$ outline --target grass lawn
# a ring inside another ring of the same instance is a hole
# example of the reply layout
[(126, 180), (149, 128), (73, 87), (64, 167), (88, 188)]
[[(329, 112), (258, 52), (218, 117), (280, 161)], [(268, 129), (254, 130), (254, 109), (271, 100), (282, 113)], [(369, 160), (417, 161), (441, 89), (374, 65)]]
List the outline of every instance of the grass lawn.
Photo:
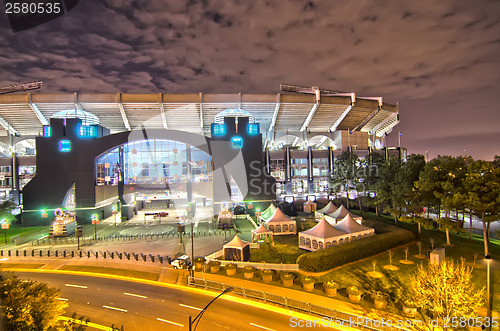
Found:
[(63, 270), (80, 271), (84, 272), (106, 274), (115, 275), (143, 279), (155, 281), (159, 279), (159, 274), (155, 273), (141, 271), (131, 270), (116, 268), (103, 267), (91, 266), (65, 265), (58, 270)]
[[(322, 283), (332, 280), (340, 284), (339, 294), (336, 298), (348, 301), (345, 287), (352, 285), (368, 288), (370, 280), (366, 273), (374, 270), (373, 263), (375, 263), (375, 271), (386, 273), (387, 277), (391, 275), (398, 278), (407, 286), (410, 280), (410, 276), (415, 274), (419, 264), (428, 265), (428, 258), (421, 259), (414, 256), (419, 254), (418, 241), (422, 242), (422, 254), (427, 256), (431, 249), (431, 238), (433, 242), (433, 247), (445, 247), (446, 256), (458, 260), (463, 257), (467, 265), (472, 268), (472, 280), (477, 290), (486, 286), (486, 269), (484, 259), (484, 246), (482, 237), (475, 235), (471, 241), (467, 231), (458, 234), (450, 232), (450, 241), (453, 246), (446, 246), (446, 236), (444, 231), (437, 230), (426, 230), (422, 229), (422, 233), (416, 241), (404, 247), (392, 250), (392, 265), (398, 268), (398, 270), (387, 270), (383, 267), (389, 264), (389, 256), (387, 252), (339, 267), (318, 277), (318, 282)], [(293, 236), (274, 236), (275, 246), (261, 243), (261, 249), (255, 249), (251, 251), (251, 261), (274, 263), (295, 263), (298, 256), (308, 252), (298, 248), (298, 235)], [(493, 260), (491, 284), (495, 284), (494, 291), (493, 307), (494, 311), (500, 311), (500, 287), (496, 284), (500, 284), (500, 240), (492, 239), (489, 244), (489, 253)], [(370, 222), (376, 220), (387, 224), (394, 225), (394, 219), (390, 216), (378, 216), (372, 213), (364, 212), (362, 217)], [(417, 225), (398, 222), (398, 227), (417, 233)], [(307, 220), (304, 224), (304, 230), (308, 229), (316, 224), (313, 220)], [(409, 248), (408, 259), (415, 264), (406, 264), (399, 261), (406, 260), (405, 247)], [(298, 230), (302, 231), (300, 221), (297, 222)], [(277, 279), (273, 284), (281, 285)]]
[(0, 263), (0, 269), (5, 269), (3, 268), (12, 269), (37, 269), (45, 265), (46, 264), (40, 263)]
[(7, 242), (9, 242), (11, 237), (19, 235), (20, 237), (24, 237), (26, 236), (35, 234), (39, 232), (41, 234), (44, 232), (48, 233), (50, 229), (49, 226), (24, 227), (16, 225), (11, 225), (9, 229), (7, 230), (1, 230), (0, 235), (0, 242), (2, 245), (5, 241), (4, 242), (5, 234), (6, 231), (7, 235)]

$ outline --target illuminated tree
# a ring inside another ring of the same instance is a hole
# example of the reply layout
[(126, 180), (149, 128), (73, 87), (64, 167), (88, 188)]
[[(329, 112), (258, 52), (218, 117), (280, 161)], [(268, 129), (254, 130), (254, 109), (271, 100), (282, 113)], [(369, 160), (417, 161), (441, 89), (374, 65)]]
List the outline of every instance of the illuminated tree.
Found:
[(481, 307), (484, 302), (484, 286), (481, 290), (476, 290), (472, 282), (472, 268), (467, 267), (462, 259), (460, 263), (456, 263), (451, 259), (447, 259), (439, 264), (430, 264), (426, 267), (420, 265), (415, 276), (411, 277), (411, 292), (414, 300), (417, 305), (427, 311), (431, 312), (436, 317), (442, 319), (446, 317), (461, 317), (468, 318), (477, 316), (477, 310)]
[(483, 235), (485, 255), (488, 255), (488, 247), (490, 227), (490, 223), (500, 218), (500, 168), (494, 168), (492, 163), (484, 161), (475, 161), (468, 166), (464, 185), (467, 191), (467, 197), (466, 204), (473, 214), (481, 220), (483, 224)]
[(24, 281), (14, 276), (5, 277), (2, 276), (0, 287), (0, 298), (3, 305), (5, 320), (5, 326), (6, 330), (20, 331), (29, 330), (46, 330), (57, 325), (58, 317), (62, 315), (67, 306), (66, 302), (59, 300), (60, 290), (42, 283), (31, 281)]

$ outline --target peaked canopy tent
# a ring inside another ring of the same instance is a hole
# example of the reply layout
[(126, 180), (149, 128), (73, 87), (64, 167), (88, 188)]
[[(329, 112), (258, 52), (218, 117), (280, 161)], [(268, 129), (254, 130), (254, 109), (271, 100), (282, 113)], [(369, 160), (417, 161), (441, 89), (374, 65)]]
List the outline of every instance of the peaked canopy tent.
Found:
[(267, 219), (261, 216), (261, 220), (266, 223), (266, 227), (271, 231), (272, 231), (274, 235), (278, 235), (295, 234), (296, 232), (296, 221), (291, 219), (284, 214), (280, 209), (276, 208), (273, 214), (269, 217)]
[(322, 218), (317, 225), (310, 229), (299, 233), (299, 248), (305, 249), (310, 251), (314, 251), (319, 250), (326, 248), (349, 241), (350, 234), (343, 231), (335, 228), (323, 218)]
[(330, 214), (336, 211), (337, 209), (337, 208), (333, 203), (332, 201), (329, 201), (327, 205), (324, 207), (316, 211), (323, 214)]
[(350, 234), (350, 240), (356, 240), (361, 239), (365, 237), (370, 236), (376, 234), (374, 229), (357, 223), (350, 215), (346, 215), (340, 222), (333, 226), (336, 229)]
[(265, 209), (267, 210), (262, 211), (260, 217), (263, 219), (267, 219), (271, 217), (275, 212), (278, 209), (271, 203), (268, 208)]
[(261, 223), (259, 227), (251, 231), (252, 235), (252, 242), (258, 242), (261, 236), (264, 236), (266, 240), (267, 243), (268, 239), (268, 236), (273, 236), (273, 232), (268, 229), (264, 226), (264, 223)]
[(345, 216), (350, 215), (352, 219), (359, 223), (362, 221), (362, 217), (358, 216), (355, 215), (348, 211), (348, 209), (342, 205), (337, 209), (337, 210), (332, 213), (325, 215), (326, 220), (331, 224), (335, 224), (341, 221)]
[(308, 200), (303, 205), (303, 211), (309, 213), (314, 213), (316, 211), (317, 205), (315, 202)]
[(249, 261), (250, 257), (250, 243), (243, 241), (239, 238), (237, 233), (234, 238), (229, 242), (223, 246), (224, 258), (225, 260), (242, 261)]

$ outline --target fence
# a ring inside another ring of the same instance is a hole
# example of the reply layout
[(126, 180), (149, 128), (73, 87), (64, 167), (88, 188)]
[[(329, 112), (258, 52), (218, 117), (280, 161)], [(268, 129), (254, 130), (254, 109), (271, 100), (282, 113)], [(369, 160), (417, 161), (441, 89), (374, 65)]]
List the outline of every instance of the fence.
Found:
[(169, 256), (155, 255), (149, 253), (121, 252), (116, 251), (112, 252), (108, 251), (80, 250), (49, 250), (34, 249), (30, 250), (0, 250), (0, 257), (27, 257), (70, 258), (83, 258), (110, 259), (125, 260), (129, 261), (131, 260), (148, 262), (148, 261), (153, 263), (157, 262), (161, 264), (171, 262), (171, 258)]
[[(158, 239), (179, 238), (180, 234), (176, 231), (171, 231), (171, 232), (139, 234), (123, 235), (98, 236), (94, 240), (94, 236), (80, 237), (80, 244), (100, 242), (113, 241), (149, 240)], [(59, 245), (70, 244), (77, 245), (78, 239), (74, 237), (48, 238), (35, 239), (31, 241), (32, 246), (49, 245)], [(194, 231), (194, 237), (219, 236), (225, 235), (223, 230), (217, 230), (209, 231), (211, 230)], [(191, 232), (184, 232), (182, 236), (191, 236)]]
[[(231, 286), (233, 290), (231, 293), (247, 298), (272, 304), (296, 311), (303, 312), (324, 318), (325, 317), (334, 321), (342, 321), (346, 322), (346, 325), (351, 325), (351, 321), (362, 321), (366, 323), (368, 319), (360, 316), (339, 311), (329, 308), (290, 298), (267, 293), (251, 289)], [(226, 284), (214, 281), (199, 278), (189, 277), (188, 280), (188, 286), (201, 287), (205, 289), (212, 289), (218, 291), (224, 291), (228, 286)], [(398, 330), (405, 330), (401, 328), (381, 326), (379, 328), (369, 327), (364, 325), (354, 324), (354, 328), (364, 330), (379, 330), (383, 331)], [(334, 322), (330, 323), (333, 327)]]

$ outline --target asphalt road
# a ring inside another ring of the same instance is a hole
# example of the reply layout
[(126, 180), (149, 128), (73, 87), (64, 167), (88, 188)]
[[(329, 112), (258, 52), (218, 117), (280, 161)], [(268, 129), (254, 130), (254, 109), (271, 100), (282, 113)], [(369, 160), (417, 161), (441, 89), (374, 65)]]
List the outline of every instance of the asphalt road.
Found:
[[(70, 316), (75, 310), (78, 315), (90, 318), (91, 322), (107, 326), (115, 325), (121, 327), (128, 331), (165, 330), (188, 330), (188, 320), (189, 316), (195, 317), (199, 312), (216, 294), (209, 296), (190, 291), (119, 280), (97, 277), (48, 273), (40, 273), (18, 272), (17, 274), (22, 278), (45, 282), (60, 289), (62, 293), (61, 298), (68, 301), (69, 306), (66, 311), (66, 316)], [(292, 330), (303, 329), (296, 327), (295, 321), (291, 324), (290, 317), (276, 312), (229, 301), (223, 299), (226, 294), (218, 299), (207, 309), (199, 323), (197, 330), (280, 330)], [(316, 328), (302, 328), (308, 330)]]

